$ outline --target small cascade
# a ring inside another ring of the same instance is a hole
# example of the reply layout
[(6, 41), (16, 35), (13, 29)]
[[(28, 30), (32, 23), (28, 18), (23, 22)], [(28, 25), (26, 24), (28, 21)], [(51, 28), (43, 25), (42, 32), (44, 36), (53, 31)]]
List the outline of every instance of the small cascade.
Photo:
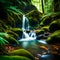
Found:
[(26, 40), (24, 41), (29, 40), (35, 40), (36, 39), (36, 35), (35, 31), (30, 31), (29, 35), (26, 31), (29, 31), (30, 30), (29, 27), (30, 29), (29, 25), (29, 21), (27, 17), (26, 18), (24, 14), (23, 16), (22, 25), (23, 34), (22, 35), (22, 39), (21, 39), (18, 41), (22, 41)]
[(22, 28), (23, 32), (27, 30), (29, 30), (29, 21), (27, 17), (26, 18), (24, 14), (23, 16), (22, 24)]
[(36, 34), (35, 31), (30, 31), (29, 36), (30, 37), (36, 38)]

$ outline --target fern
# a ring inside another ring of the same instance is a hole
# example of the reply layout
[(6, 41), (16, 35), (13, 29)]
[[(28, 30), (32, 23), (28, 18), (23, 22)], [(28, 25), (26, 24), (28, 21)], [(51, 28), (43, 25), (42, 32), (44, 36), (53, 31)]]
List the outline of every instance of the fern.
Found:
[(5, 45), (3, 44), (9, 43), (7, 40), (1, 37), (0, 38), (0, 45)]

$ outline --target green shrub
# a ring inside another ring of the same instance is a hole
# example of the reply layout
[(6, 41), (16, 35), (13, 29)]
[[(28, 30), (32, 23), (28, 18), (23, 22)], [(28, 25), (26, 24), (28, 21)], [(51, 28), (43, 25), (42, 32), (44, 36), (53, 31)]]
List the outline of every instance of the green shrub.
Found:
[(57, 30), (60, 30), (60, 19), (59, 19), (55, 21), (54, 21), (51, 23), (49, 28), (50, 32), (53, 32)]
[(55, 43), (60, 43), (60, 30), (58, 30), (53, 33), (52, 34), (49, 38), (48, 36), (47, 42), (50, 43), (54, 44)]
[(28, 58), (23, 56), (0, 56), (0, 60), (32, 60)]
[(31, 60), (35, 60), (34, 56), (29, 52), (27, 50), (21, 49), (17, 49), (19, 50), (15, 50), (10, 53), (10, 55), (14, 55), (23, 56), (30, 58)]

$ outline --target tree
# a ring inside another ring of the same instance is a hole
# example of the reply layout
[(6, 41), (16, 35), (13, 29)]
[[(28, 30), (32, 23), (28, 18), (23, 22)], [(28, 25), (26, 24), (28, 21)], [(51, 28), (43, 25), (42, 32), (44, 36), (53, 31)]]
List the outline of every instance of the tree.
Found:
[(42, 6), (42, 10), (44, 14), (44, 2), (43, 4), (44, 0), (41, 0)]

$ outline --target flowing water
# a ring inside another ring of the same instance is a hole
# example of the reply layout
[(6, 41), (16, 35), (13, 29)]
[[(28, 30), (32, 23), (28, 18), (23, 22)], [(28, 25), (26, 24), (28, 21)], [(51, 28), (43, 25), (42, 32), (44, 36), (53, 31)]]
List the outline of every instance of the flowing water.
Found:
[(36, 35), (35, 31), (30, 31), (30, 33), (25, 32), (30, 30), (29, 27), (29, 21), (27, 17), (26, 18), (24, 14), (23, 16), (22, 25), (23, 34), (22, 35), (22, 39), (18, 40), (21, 41), (23, 41), (34, 40), (36, 39)]
[[(39, 60), (52, 60), (50, 53), (50, 48), (48, 44), (47, 45), (46, 40), (37, 40), (36, 37), (37, 37), (35, 31), (32, 30), (30, 31), (29, 23), (29, 19), (28, 21), (27, 16), (26, 18), (24, 14), (23, 16), (22, 24), (22, 28), (23, 32), (22, 37), (19, 41), (20, 43), (20, 48), (26, 49), (27, 50), (32, 53), (35, 57), (39, 58)], [(30, 32), (28, 33), (25, 31), (29, 30)]]

